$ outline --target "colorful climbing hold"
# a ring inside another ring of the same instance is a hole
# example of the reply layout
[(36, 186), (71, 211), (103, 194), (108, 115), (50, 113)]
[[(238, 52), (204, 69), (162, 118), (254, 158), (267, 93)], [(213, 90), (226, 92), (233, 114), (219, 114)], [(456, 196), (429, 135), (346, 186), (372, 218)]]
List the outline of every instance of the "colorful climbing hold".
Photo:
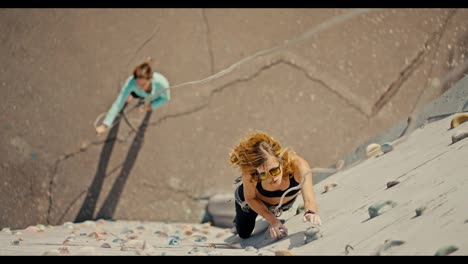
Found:
[(180, 237), (176, 236), (170, 236), (168, 237), (169, 241), (168, 244), (171, 246), (179, 246), (180, 244)]
[(376, 143), (371, 143), (373, 144), (369, 144), (366, 149), (366, 155), (368, 158), (371, 157), (377, 157), (383, 154), (382, 150), (380, 145)]
[(383, 144), (382, 143), (381, 149), (383, 153), (387, 153), (393, 150), (393, 146), (392, 143), (387, 142)]
[(405, 242), (401, 240), (392, 240), (386, 239), (388, 240), (385, 240), (384, 244), (380, 247), (379, 248), (375, 254), (375, 255), (379, 256), (384, 254), (384, 252), (391, 248), (391, 247), (403, 245)]
[(450, 128), (452, 129), (467, 121), (468, 121), (468, 113), (463, 113), (456, 115), (451, 121)]
[(426, 207), (424, 206), (422, 206), (420, 207), (415, 210), (416, 214), (417, 217), (422, 215), (423, 213), (426, 209)]
[(389, 181), (391, 182), (387, 182), (387, 189), (392, 187), (400, 183), (399, 181)]
[(468, 137), (468, 129), (463, 129), (465, 130), (461, 130), (456, 132), (452, 135), (452, 142), (453, 144), (467, 137)]
[(339, 185), (335, 183), (329, 183), (324, 185), (324, 189), (323, 193), (326, 193), (332, 190)]
[(440, 248), (436, 251), (435, 256), (445, 256), (450, 254), (458, 250), (458, 247), (457, 247), (453, 245), (448, 245)]
[(311, 226), (313, 227), (309, 227), (304, 233), (305, 237), (305, 244), (306, 244), (318, 239), (320, 236), (320, 230), (315, 226)]
[(397, 204), (397, 203), (390, 200), (388, 200), (386, 201), (378, 202), (369, 207), (368, 210), (370, 218), (373, 218), (383, 213), (396, 206)]

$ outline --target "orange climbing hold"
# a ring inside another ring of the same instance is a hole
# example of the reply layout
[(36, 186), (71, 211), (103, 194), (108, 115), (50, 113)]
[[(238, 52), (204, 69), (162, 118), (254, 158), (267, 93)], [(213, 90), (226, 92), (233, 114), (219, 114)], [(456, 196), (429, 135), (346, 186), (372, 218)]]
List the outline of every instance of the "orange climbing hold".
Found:
[(452, 129), (467, 121), (468, 121), (468, 113), (463, 113), (459, 114), (452, 119), (450, 127)]

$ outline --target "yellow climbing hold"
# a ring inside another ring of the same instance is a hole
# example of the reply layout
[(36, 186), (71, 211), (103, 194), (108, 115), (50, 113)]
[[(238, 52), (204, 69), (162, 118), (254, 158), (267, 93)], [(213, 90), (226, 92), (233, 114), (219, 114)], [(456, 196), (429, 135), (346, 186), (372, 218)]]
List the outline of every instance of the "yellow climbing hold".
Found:
[(467, 121), (468, 121), (468, 113), (463, 113), (459, 114), (452, 119), (450, 127), (452, 129)]
[(382, 155), (383, 153), (379, 144), (373, 143), (371, 144), (369, 144), (366, 149), (366, 153), (367, 157), (371, 157), (378, 156)]

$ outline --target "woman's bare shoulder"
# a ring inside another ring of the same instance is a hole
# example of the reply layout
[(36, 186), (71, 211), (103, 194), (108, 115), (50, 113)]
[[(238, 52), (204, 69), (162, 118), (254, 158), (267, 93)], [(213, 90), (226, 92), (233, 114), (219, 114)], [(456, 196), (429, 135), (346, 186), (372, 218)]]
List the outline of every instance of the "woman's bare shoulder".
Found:
[(246, 185), (255, 186), (256, 182), (252, 180), (252, 176), (249, 174), (245, 172), (243, 172), (241, 177), (242, 181), (243, 184)]
[(305, 159), (300, 156), (296, 154), (294, 154), (291, 158), (291, 163), (293, 168), (296, 169), (297, 169), (305, 165), (308, 165), (308, 163)]
[(256, 197), (256, 182), (252, 180), (251, 175), (243, 173), (242, 177), (242, 181), (244, 190), (244, 197), (247, 199)]
[(296, 154), (292, 160), (291, 162), (294, 176), (295, 180), (299, 182), (302, 181), (303, 174), (309, 170), (310, 168), (309, 164), (308, 163), (305, 159), (300, 156)]

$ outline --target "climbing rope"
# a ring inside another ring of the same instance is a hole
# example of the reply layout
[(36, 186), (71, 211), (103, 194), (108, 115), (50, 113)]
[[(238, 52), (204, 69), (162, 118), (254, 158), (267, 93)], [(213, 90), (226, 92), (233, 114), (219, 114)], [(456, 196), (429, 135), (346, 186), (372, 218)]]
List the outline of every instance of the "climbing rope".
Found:
[(191, 84), (198, 84), (205, 83), (214, 79), (216, 79), (230, 72), (235, 68), (240, 65), (257, 57), (279, 50), (298, 43), (307, 39), (321, 31), (322, 31), (332, 26), (343, 22), (356, 16), (366, 13), (370, 11), (374, 11), (377, 9), (355, 9), (345, 14), (338, 16), (334, 17), (327, 21), (322, 23), (310, 30), (291, 40), (285, 40), (284, 43), (275, 47), (257, 52), (256, 53), (241, 60), (233, 64), (229, 67), (213, 75), (201, 80), (196, 81), (192, 81), (180, 84), (173, 86), (172, 88), (180, 87)]
[[(305, 183), (306, 175), (312, 172), (313, 170), (314, 169), (309, 169), (302, 175), (302, 179), (300, 184), (294, 187), (290, 188), (284, 192), (280, 199), (280, 201), (276, 207), (274, 208), (272, 213), (277, 217), (281, 216), (283, 209), (281, 208), (283, 201), (284, 198), (289, 192), (300, 189), (303, 185)], [(267, 230), (264, 234), (265, 238), (270, 238), (271, 235), (269, 230)], [(284, 230), (280, 229), (280, 231), (283, 237), (285, 235)]]
[(300, 184), (294, 187), (292, 187), (285, 191), (281, 197), (279, 202), (277, 206), (274, 208), (273, 213), (276, 217), (282, 216), (281, 215), (283, 211), (281, 207), (282, 206), (284, 197), (290, 192), (302, 188), (303, 184), (305, 183), (306, 175), (312, 172), (312, 169), (309, 169), (302, 175), (302, 179)]
[[(133, 130), (136, 132), (138, 129), (137, 129), (132, 126), (127, 118), (126, 114), (128, 114), (132, 112), (135, 109), (142, 104), (141, 101), (137, 103), (132, 107), (128, 111), (119, 113), (115, 119), (116, 121), (113, 122), (111, 126), (108, 127), (108, 131), (109, 130), (117, 124), (119, 119), (118, 117), (122, 116), (125, 120), (126, 122), (131, 128)], [(107, 113), (108, 112), (104, 112), (100, 114), (99, 114), (97, 118), (95, 120), (93, 124), (94, 128), (97, 128), (98, 124), (101, 120)]]
[[(330, 27), (343, 22), (357, 16), (364, 14), (368, 12), (378, 10), (376, 9), (353, 9), (353, 10), (342, 15), (336, 16), (329, 20), (322, 23), (297, 37), (290, 40), (285, 40), (283, 44), (274, 47), (269, 49), (259, 51), (254, 54), (243, 59), (233, 64), (229, 67), (213, 75), (203, 79), (195, 81), (191, 81), (175, 85), (171, 87), (171, 89), (181, 87), (192, 84), (202, 84), (218, 78), (230, 72), (238, 66), (257, 57), (262, 56), (298, 43), (305, 40), (322, 31)], [(96, 128), (99, 121), (108, 112), (104, 112), (99, 115), (96, 119), (94, 123), (94, 127)], [(162, 93), (167, 89), (170, 89), (168, 87), (157, 93), (158, 97)], [(108, 129), (114, 126), (116, 123), (115, 121)], [(127, 114), (131, 112), (132, 108)], [(158, 31), (156, 30), (153, 35)], [(155, 95), (154, 98), (158, 98)]]

